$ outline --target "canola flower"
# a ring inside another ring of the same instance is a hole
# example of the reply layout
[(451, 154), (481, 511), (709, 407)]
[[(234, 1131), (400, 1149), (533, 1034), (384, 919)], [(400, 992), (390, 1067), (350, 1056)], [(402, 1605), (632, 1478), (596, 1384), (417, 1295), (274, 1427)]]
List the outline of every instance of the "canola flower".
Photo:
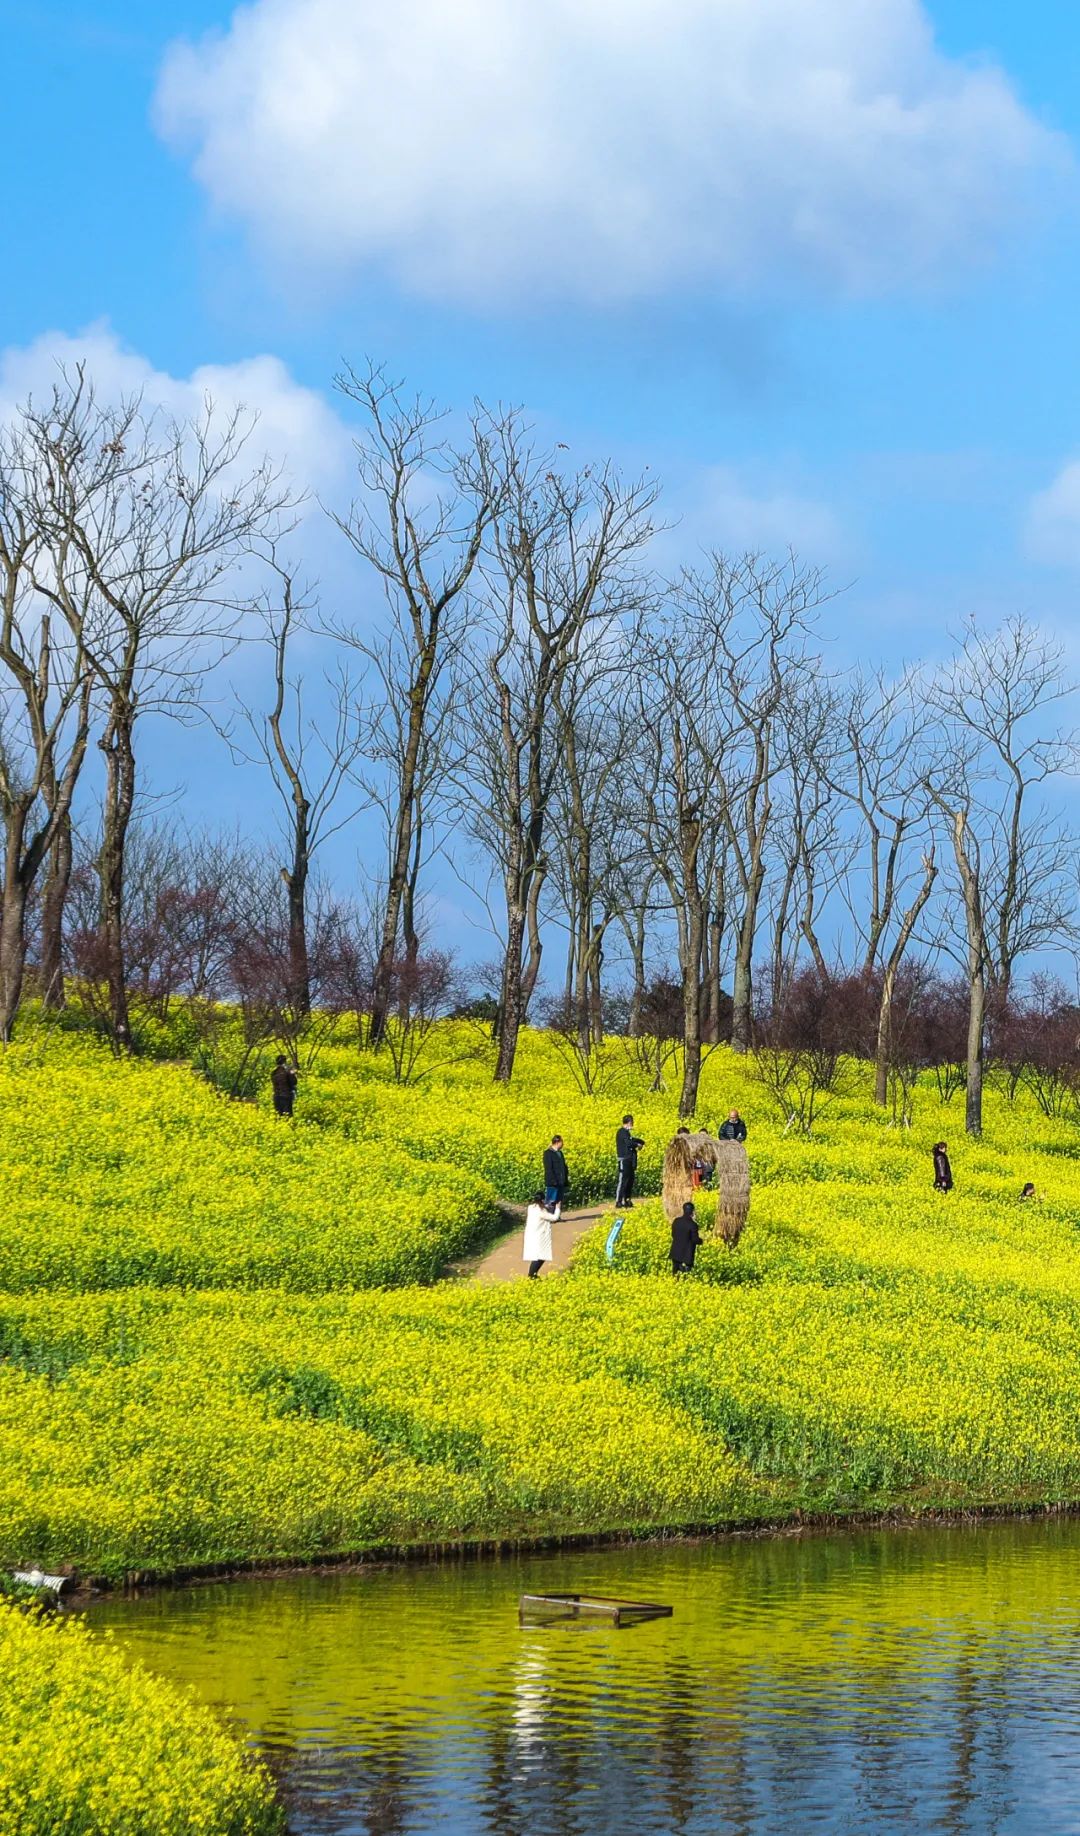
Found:
[[(663, 1146), (677, 1124), (671, 1094), (646, 1092), (630, 1054), (614, 1052), (604, 1093), (585, 1097), (542, 1036), (525, 1035), (514, 1085), (496, 1090), (483, 1063), (462, 1060), (413, 1088), (393, 1085), (382, 1062), (333, 1044), (305, 1078), (297, 1121), (282, 1125), (267, 1104), (230, 1104), (180, 1063), (114, 1062), (84, 1037), (33, 1037), (0, 1056), (0, 1157), (9, 1212), (0, 1257), (0, 1568), (74, 1563), (88, 1576), (165, 1575), (193, 1566), (337, 1555), (420, 1542), (714, 1526), (819, 1511), (1080, 1501), (1080, 1421), (1074, 1395), (1080, 1344), (1080, 1123), (991, 1091), (983, 1141), (964, 1141), (959, 1108), (920, 1088), (912, 1131), (890, 1128), (857, 1067), (810, 1142), (783, 1136), (743, 1060), (716, 1051), (706, 1067), (698, 1119), (712, 1125), (735, 1103), (749, 1118), (753, 1196), (748, 1231), (734, 1254), (707, 1235), (693, 1278), (673, 1281), (657, 1192)], [(47, 1804), (0, 1794), (0, 1830), (261, 1830), (269, 1799), (236, 1797), (170, 1824), (168, 1803), (208, 1806), (190, 1780), (250, 1779), (238, 1749), (214, 1723), (190, 1724), (182, 1751), (143, 1740), (137, 1715), (158, 1684), (101, 1692), (109, 1658), (95, 1641), (64, 1639), (6, 1608), (2, 1626), (27, 1669), (65, 1660), (64, 1684), (26, 1697), (24, 1754), (75, 1728), (84, 1798)], [(447, 1262), (497, 1229), (496, 1196), (522, 1199), (537, 1182), (541, 1146), (557, 1128), (565, 1137), (576, 1199), (612, 1192), (615, 1126), (628, 1106), (647, 1141), (639, 1172), (645, 1200), (628, 1216), (613, 1269), (603, 1258), (608, 1217), (582, 1241), (565, 1277), (489, 1288), (434, 1281)], [(949, 1138), (957, 1189), (946, 1198), (931, 1189), (930, 1145)], [(140, 1796), (118, 1756), (139, 1751), (168, 1799)], [(0, 1733), (0, 1792), (23, 1792), (26, 1774)], [(124, 1779), (115, 1823), (96, 1823), (107, 1779)], [(1045, 1196), (1037, 1205), (1018, 1201), (1027, 1179)]]
[[(1080, 1129), (994, 1097), (986, 1139), (969, 1145), (952, 1129), (957, 1190), (946, 1199), (931, 1189), (929, 1146), (947, 1127), (949, 1110), (921, 1092), (915, 1131), (889, 1129), (857, 1080), (812, 1142), (788, 1140), (765, 1114), (746, 1064), (723, 1052), (710, 1058), (701, 1110), (707, 1119), (736, 1103), (750, 1115), (754, 1194), (749, 1231), (735, 1254), (707, 1238), (692, 1282), (672, 1282), (660, 1205), (647, 1201), (629, 1215), (613, 1271), (603, 1261), (606, 1221), (582, 1242), (571, 1274), (528, 1290), (408, 1286), (419, 1253), (428, 1279), (451, 1248), (489, 1227), (500, 1151), (522, 1179), (557, 1117), (576, 1179), (601, 1185), (623, 1103), (576, 1093), (540, 1036), (526, 1036), (521, 1087), (495, 1091), (468, 1062), (419, 1091), (393, 1086), (372, 1059), (333, 1047), (305, 1099), (317, 1113), (297, 1127), (221, 1098), (180, 1065), (114, 1064), (77, 1038), (0, 1061), (0, 1154), (20, 1169), (0, 1307), (0, 1562), (72, 1561), (91, 1574), (167, 1573), (193, 1565), (339, 1553), (421, 1540), (699, 1525), (819, 1509), (1080, 1497), (1080, 1439), (1071, 1392), (1080, 1338)], [(641, 1184), (658, 1184), (660, 1151), (674, 1124), (669, 1096), (633, 1099), (648, 1144)], [(395, 1190), (367, 1200), (380, 1173), (415, 1180), (431, 1227), (414, 1223)], [(1017, 1202), (1026, 1176), (1050, 1196), (1037, 1206)], [(451, 1152), (475, 1164), (471, 1174), (447, 1170)]]
[(229, 1102), (184, 1067), (135, 1061), (116, 1063), (98, 1045), (61, 1036), (42, 1047), (8, 1047), (0, 1058), (0, 1166), (9, 1200), (0, 1252), (0, 1292), (121, 1288), (142, 1284), (237, 1288), (278, 1287), (300, 1292), (430, 1281), (451, 1257), (488, 1238), (497, 1220), (496, 1192), (487, 1181), (437, 1161), (414, 1159), (387, 1140), (373, 1147), (314, 1124), (295, 1126), (249, 1105)]
[(43, 1617), (0, 1602), (0, 1831), (5, 1836), (275, 1836), (285, 1827), (268, 1775), (195, 1699), (128, 1661), (109, 1637), (95, 1637), (77, 1620)]

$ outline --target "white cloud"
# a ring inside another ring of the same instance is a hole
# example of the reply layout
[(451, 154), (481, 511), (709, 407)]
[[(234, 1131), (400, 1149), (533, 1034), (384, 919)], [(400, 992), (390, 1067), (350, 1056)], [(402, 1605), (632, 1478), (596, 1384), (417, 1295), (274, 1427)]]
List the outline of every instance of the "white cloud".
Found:
[(857, 294), (937, 282), (991, 253), (1003, 233), (1034, 204), (1035, 187), (1070, 164), (1066, 144), (1027, 113), (999, 68), (948, 58), (938, 51), (920, 0), (444, 0), (257, 0), (236, 10), (227, 31), (171, 47), (160, 78), (155, 117), (166, 139), (193, 154), (195, 172), (216, 207), (245, 221), (278, 259), (321, 272), (381, 267), (414, 293), (479, 302), (493, 295), (608, 299), (705, 286), (736, 293), (795, 280)]
[[(157, 369), (148, 358), (124, 345), (108, 324), (98, 323), (77, 334), (49, 330), (28, 345), (0, 350), (0, 422), (6, 421), (27, 398), (45, 399), (62, 369), (70, 373), (82, 361), (99, 401), (110, 404), (139, 395), (146, 413), (159, 410), (182, 423), (197, 418), (208, 398), (223, 417), (237, 408), (256, 418), (237, 470), (244, 473), (268, 458), (290, 494), (301, 500), (281, 548), (282, 559), (294, 565), (305, 588), (316, 592), (325, 611), (336, 614), (344, 608), (362, 624), (378, 600), (364, 579), (351, 549), (324, 511), (323, 504), (346, 509), (356, 487), (355, 458), (350, 430), (319, 393), (298, 383), (278, 357), (263, 354), (226, 364), (202, 364), (185, 377)], [(256, 563), (240, 563), (241, 575), (255, 591), (265, 580)], [(306, 636), (298, 641), (302, 651), (309, 647)]]
[(851, 546), (833, 510), (827, 504), (780, 484), (755, 485), (732, 467), (716, 466), (705, 471), (687, 517), (688, 530), (709, 547), (735, 553), (763, 551), (775, 554), (793, 548), (803, 559), (822, 564), (833, 562)]
[(1028, 507), (1025, 526), (1026, 548), (1034, 559), (1049, 565), (1080, 566), (1080, 460), (1071, 460), (1063, 465), (1049, 486), (1032, 497)]
[(352, 446), (346, 428), (320, 394), (297, 383), (279, 358), (264, 354), (229, 364), (199, 366), (185, 379), (156, 369), (148, 359), (124, 346), (107, 324), (96, 324), (77, 334), (49, 330), (29, 345), (0, 351), (0, 419), (5, 419), (28, 397), (48, 394), (62, 367), (70, 371), (83, 361), (100, 400), (109, 402), (139, 394), (148, 410), (159, 408), (182, 422), (198, 415), (208, 397), (222, 413), (240, 407), (258, 417), (247, 444), (252, 463), (267, 455), (298, 491), (322, 491), (339, 485), (347, 475)]

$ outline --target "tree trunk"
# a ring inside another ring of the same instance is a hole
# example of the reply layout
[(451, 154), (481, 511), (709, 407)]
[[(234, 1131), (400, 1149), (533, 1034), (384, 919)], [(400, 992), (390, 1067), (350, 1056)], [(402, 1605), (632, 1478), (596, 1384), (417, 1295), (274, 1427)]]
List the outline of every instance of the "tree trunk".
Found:
[(732, 1049), (739, 1053), (749, 1052), (752, 1036), (752, 973), (751, 956), (753, 929), (744, 922), (740, 929), (733, 978)]
[(687, 916), (687, 945), (685, 956), (683, 996), (684, 1022), (684, 1073), (679, 1105), (679, 1117), (684, 1120), (692, 1117), (695, 1113), (701, 1070), (701, 1022), (698, 974), (701, 960), (704, 926), (700, 898), (690, 900)]
[(604, 1024), (602, 990), (603, 941), (607, 923), (607, 919), (594, 926), (590, 943), (590, 955), (588, 969), (589, 1017), (593, 1044), (598, 1049), (602, 1046), (604, 1037)]
[(386, 1033), (394, 958), (396, 954), (403, 905), (409, 883), (413, 853), (421, 743), (436, 652), (437, 628), (423, 644), (410, 693), (408, 735), (402, 762), (394, 840), (379, 949), (374, 973), (369, 1043), (377, 1049)]
[(981, 967), (971, 978), (967, 1054), (967, 1074), (965, 1126), (968, 1134), (977, 1137), (982, 1134), (982, 1106), (986, 991), (985, 974)]
[(9, 835), (2, 913), (0, 917), (0, 1040), (5, 1044), (10, 1041), (20, 1003), (26, 956), (25, 927), (26, 893), (17, 870), (12, 872), (11, 839)]
[[(904, 915), (896, 940), (884, 966), (881, 998), (878, 1020), (875, 1062), (875, 1101), (881, 1108), (887, 1105), (890, 1056), (892, 1005), (897, 975), (919, 917), (930, 897), (937, 873), (933, 847), (924, 859), (924, 879), (918, 894)], [(890, 894), (889, 907), (891, 912), (892, 898)]]
[(580, 1032), (584, 1025), (585, 996), (582, 985), (583, 963), (582, 927), (578, 901), (576, 883), (571, 879), (566, 901), (568, 939), (565, 972), (564, 997), (565, 1018), (574, 1017)]
[(288, 1005), (296, 1019), (305, 1019), (310, 1012), (310, 968), (306, 928), (306, 887), (309, 863), (306, 802), (297, 802), (295, 816), (292, 870), (282, 872), (287, 894), (288, 914)]
[(528, 954), (524, 964), (520, 982), (520, 1023), (524, 1024), (538, 981), (542, 955), (543, 941), (540, 929), (538, 909), (544, 875), (534, 870), (529, 879), (529, 888), (526, 898), (526, 922), (528, 942)]
[(49, 851), (48, 868), (43, 897), (41, 924), (41, 978), (43, 1007), (50, 1010), (61, 1010), (66, 1003), (63, 964), (63, 929), (66, 901), (71, 876), (73, 852), (70, 813), (65, 813), (60, 819)]
[(123, 929), (126, 844), (135, 796), (135, 760), (133, 746), (133, 715), (128, 710), (112, 714), (106, 734), (99, 743), (106, 756), (106, 786), (103, 810), (103, 835), (98, 864), (100, 887), (100, 932), (103, 946), (114, 1049), (123, 1050), (130, 1046), (130, 1028), (126, 984)]
[(767, 804), (757, 831), (751, 869), (746, 886), (746, 904), (739, 928), (733, 982), (732, 1048), (739, 1053), (746, 1053), (751, 1049), (753, 1034), (753, 1000), (752, 957), (757, 928), (759, 903), (765, 876), (763, 852), (769, 809)]
[(411, 864), (403, 895), (401, 920), (405, 957), (410, 968), (415, 968), (420, 952), (420, 939), (417, 914), (419, 878), (422, 862), (423, 819), (421, 811), (417, 808), (414, 827)]
[(713, 1043), (719, 1042), (721, 1031), (721, 1020), (720, 1013), (722, 984), (721, 980), (723, 935), (725, 914), (722, 906), (714, 906), (710, 914), (707, 952), (707, 986), (708, 990), (707, 1027), (708, 1038)]
[(967, 841), (968, 831), (967, 810), (960, 808), (951, 812), (950, 822), (954, 852), (963, 896), (967, 942), (969, 989), (969, 1019), (967, 1049), (966, 1131), (977, 1137), (982, 1132), (982, 1099), (986, 990), (986, 948), (981, 886), (976, 862), (972, 860)]
[(590, 1034), (590, 946), (589, 934), (590, 916), (583, 906), (579, 910), (577, 935), (575, 948), (576, 968), (574, 999), (575, 1024), (584, 1049), (588, 1049)]
[(498, 1056), (494, 1077), (495, 1082), (509, 1083), (512, 1076), (523, 1010), (522, 959), (526, 919), (524, 910), (519, 906), (510, 911), (500, 999), (501, 1021)]
[(645, 954), (646, 950), (646, 916), (644, 903), (629, 913), (621, 912), (617, 914), (630, 954), (632, 970), (631, 993), (627, 1024), (627, 1036), (631, 1038), (642, 1037), (642, 1019), (646, 988)]
[(369, 1027), (369, 1046), (378, 1048), (385, 1037), (389, 1010), (390, 990), (406, 876), (398, 873), (395, 867), (392, 871), (385, 905), (378, 952), (373, 976), (371, 1013)]
[(888, 1099), (888, 1079), (890, 1055), (889, 1050), (893, 993), (895, 984), (895, 971), (888, 967), (884, 973), (877, 1028), (875, 1062), (875, 1102), (880, 1106), (886, 1106)]

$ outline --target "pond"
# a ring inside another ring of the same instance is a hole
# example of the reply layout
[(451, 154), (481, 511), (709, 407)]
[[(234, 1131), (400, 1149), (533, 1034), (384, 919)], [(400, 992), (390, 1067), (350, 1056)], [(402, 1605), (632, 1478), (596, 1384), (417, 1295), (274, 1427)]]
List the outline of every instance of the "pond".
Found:
[[(99, 1601), (90, 1614), (150, 1666), (236, 1713), (278, 1777), (296, 1836), (406, 1836), (437, 1830), (450, 1836), (745, 1836), (784, 1831), (1080, 1832), (1080, 1521), (1052, 1519), (716, 1542), (667, 1544), (247, 1580)], [(669, 1602), (674, 1617), (622, 1628), (601, 1621), (519, 1626), (520, 1593), (588, 1591)]]

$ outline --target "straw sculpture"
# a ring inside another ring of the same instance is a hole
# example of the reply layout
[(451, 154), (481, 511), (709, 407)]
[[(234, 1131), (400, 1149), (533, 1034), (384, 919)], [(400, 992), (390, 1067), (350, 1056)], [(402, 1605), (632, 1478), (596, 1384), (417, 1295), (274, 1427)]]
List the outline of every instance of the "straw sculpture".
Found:
[(716, 1231), (731, 1248), (736, 1245), (747, 1220), (750, 1196), (750, 1174), (747, 1153), (743, 1144), (735, 1141), (720, 1141), (703, 1131), (677, 1136), (668, 1144), (664, 1161), (662, 1199), (666, 1215), (671, 1221), (680, 1214), (686, 1201), (698, 1197), (693, 1180), (693, 1163), (716, 1169), (717, 1210)]

